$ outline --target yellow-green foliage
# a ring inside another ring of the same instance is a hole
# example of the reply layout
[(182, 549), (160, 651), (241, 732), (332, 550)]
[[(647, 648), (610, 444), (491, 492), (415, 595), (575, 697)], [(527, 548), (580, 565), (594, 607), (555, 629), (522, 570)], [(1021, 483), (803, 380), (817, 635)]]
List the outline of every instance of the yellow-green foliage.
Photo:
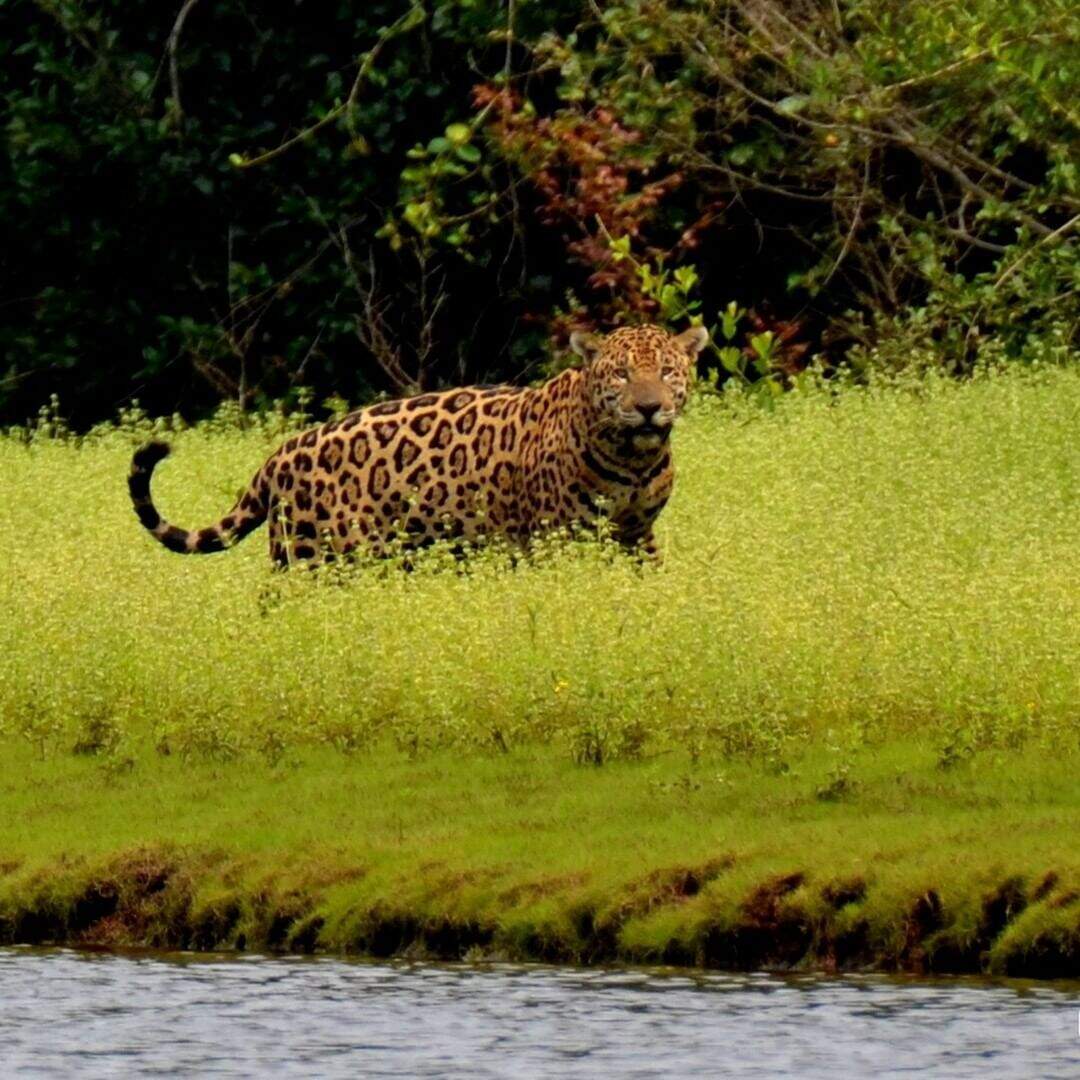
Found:
[[(178, 558), (153, 542), (136, 523), (124, 487), (131, 450), (153, 427), (138, 415), (80, 442), (41, 431), (0, 437), (2, 577), (0, 611), (0, 940), (81, 940), (142, 944), (391, 950), (415, 944), (443, 956), (478, 950), (508, 956), (758, 963), (886, 964), (1055, 974), (1080, 971), (1076, 830), (1080, 806), (1080, 490), (1080, 371), (1048, 370), (835, 391), (817, 384), (788, 394), (770, 412), (740, 397), (700, 396), (677, 432), (678, 492), (660, 521), (664, 566), (646, 569), (600, 542), (545, 542), (514, 568), (505, 551), (488, 550), (462, 566), (436, 552), (407, 574), (391, 560), (342, 574), (272, 573), (259, 533), (223, 556)], [(281, 417), (241, 430), (231, 417), (175, 434), (176, 454), (159, 472), (154, 493), (165, 515), (189, 527), (217, 518), (281, 436)]]
[[(143, 420), (84, 440), (0, 438), (4, 572), (0, 596), (0, 721), (7, 736), (26, 739), (44, 755), (80, 742), (118, 753), (134, 738), (183, 755), (223, 758), (254, 751), (273, 757), (304, 743), (327, 743), (348, 750), (390, 739), (413, 754), (437, 745), (496, 749), (541, 740), (588, 761), (660, 751), (762, 755), (779, 766), (806, 739), (841, 747), (911, 734), (935, 746), (946, 766), (984, 748), (1029, 743), (1075, 749), (1080, 691), (1080, 374), (1047, 371), (986, 377), (961, 385), (930, 379), (911, 386), (793, 392), (771, 413), (735, 398), (700, 397), (677, 431), (677, 493), (659, 523), (665, 565), (643, 570), (599, 544), (540, 544), (532, 563), (511, 569), (498, 551), (473, 559), (465, 572), (437, 554), (410, 575), (391, 565), (366, 565), (346, 576), (271, 573), (261, 531), (225, 555), (178, 557), (159, 546), (139, 528), (124, 491), (130, 453), (149, 427)], [(186, 527), (217, 520), (281, 434), (220, 423), (175, 434), (175, 454), (156, 476), (155, 497), (166, 516)]]

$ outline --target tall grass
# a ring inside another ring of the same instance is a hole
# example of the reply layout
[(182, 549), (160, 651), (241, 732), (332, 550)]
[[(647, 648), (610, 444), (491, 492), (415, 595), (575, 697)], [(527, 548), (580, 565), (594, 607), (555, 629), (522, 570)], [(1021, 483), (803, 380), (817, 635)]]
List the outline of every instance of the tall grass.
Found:
[[(409, 574), (391, 564), (364, 564), (348, 575), (272, 574), (261, 531), (225, 555), (180, 558), (157, 545), (138, 526), (124, 489), (130, 454), (152, 425), (138, 417), (82, 440), (16, 432), (0, 438), (0, 610), (0, 727), (5, 738), (27, 741), (42, 757), (80, 747), (124, 760), (129, 746), (220, 760), (255, 752), (273, 760), (302, 744), (327, 744), (349, 753), (387, 742), (414, 756), (436, 747), (503, 749), (545, 743), (584, 762), (663, 752), (760, 756), (780, 770), (808, 742), (837, 747), (911, 737), (932, 747), (943, 767), (990, 746), (1040, 745), (1075, 752), (1080, 727), (1080, 372), (1046, 369), (953, 383), (931, 377), (911, 384), (793, 392), (771, 412), (736, 397), (698, 397), (676, 431), (677, 492), (658, 523), (664, 565), (643, 569), (599, 543), (541, 543), (531, 561), (512, 568), (498, 550), (479, 555), (462, 568), (437, 553)], [(166, 516), (187, 527), (217, 519), (273, 446), (279, 431), (220, 422), (175, 433), (175, 455), (156, 474), (155, 497)]]

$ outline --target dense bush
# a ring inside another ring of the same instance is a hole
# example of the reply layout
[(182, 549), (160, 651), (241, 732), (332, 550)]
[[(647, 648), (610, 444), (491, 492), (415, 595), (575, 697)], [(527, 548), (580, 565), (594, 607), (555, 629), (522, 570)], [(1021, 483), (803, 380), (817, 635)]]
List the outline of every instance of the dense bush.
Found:
[(1080, 16), (1067, 0), (972, 0), (961, 8), (931, 0), (617, 0), (607, 3), (470, 0), (277, 5), (12, 0), (0, 7), (0, 92), (5, 108), (0, 208), (7, 257), (0, 272), (0, 417), (21, 420), (54, 391), (81, 425), (137, 395), (156, 412), (204, 410), (223, 395), (249, 406), (307, 385), (353, 399), (447, 381), (532, 377), (556, 359), (570, 325), (697, 313), (710, 323), (730, 300), (747, 314), (715, 367), (751, 375), (789, 372), (813, 356), (879, 366), (916, 361), (966, 370), (988, 346), (995, 357), (1064, 357), (1074, 345), (1080, 300), (1075, 238), (1080, 202), (1076, 157)]
[[(311, 5), (185, 4), (182, 24), (175, 4), (14, 0), (0, 9), (0, 89), (6, 105), (4, 178), (0, 188), (0, 214), (9, 229), (2, 293), (6, 317), (0, 335), (4, 356), (1, 409), (19, 419), (53, 391), (84, 420), (112, 412), (117, 402), (136, 394), (156, 411), (206, 406), (223, 394), (248, 401), (307, 382), (355, 397), (421, 382), (497, 373), (498, 353), (513, 332), (513, 316), (491, 287), (510, 243), (489, 231), (486, 249), (449, 263), (411, 240), (397, 251), (375, 235), (398, 204), (412, 147), (471, 117), (470, 89), (483, 72), (501, 67), (504, 47), (488, 35), (506, 22), (496, 3), (445, 3), (416, 20), (402, 3)], [(311, 126), (345, 99), (364, 58), (370, 59), (355, 100), (337, 121), (266, 164), (243, 170), (230, 164), (230, 154), (254, 155)], [(560, 4), (545, 4), (541, 29), (555, 24)], [(521, 270), (512, 248), (502, 280)], [(357, 343), (356, 318), (373, 349)]]
[(1080, 219), (1080, 180), (1076, 171), (1079, 13), (1067, 0), (976, 0), (960, 7), (931, 0), (849, 0), (838, 2), (752, 0), (658, 3), (624, 0), (606, 5), (595, 36), (546, 37), (536, 52), (561, 71), (566, 109), (603, 110), (641, 135), (634, 150), (664, 171), (666, 183), (689, 193), (711, 227), (706, 246), (693, 227), (674, 242), (681, 258), (698, 258), (721, 297), (733, 287), (729, 267), (742, 264), (748, 281), (769, 283), (765, 301), (826, 319), (825, 346), (861, 345), (857, 357), (884, 343), (874, 359), (910, 358), (913, 347), (954, 368), (969, 368), (987, 338), (1009, 357), (1061, 353), (1076, 337), (1080, 267), (1072, 234)]

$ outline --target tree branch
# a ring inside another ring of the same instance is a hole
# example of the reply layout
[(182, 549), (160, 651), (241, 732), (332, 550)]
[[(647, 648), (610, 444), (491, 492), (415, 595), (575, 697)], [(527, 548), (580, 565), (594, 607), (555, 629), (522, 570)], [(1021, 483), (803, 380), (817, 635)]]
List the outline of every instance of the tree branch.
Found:
[(248, 160), (238, 154), (231, 155), (230, 160), (236, 168), (247, 169), (261, 165), (279, 156), (345, 115), (350, 115), (358, 99), (361, 87), (383, 49), (390, 41), (420, 25), (426, 17), (426, 11), (419, 2), (392, 24), (381, 31), (377, 40), (370, 50), (363, 56), (349, 94), (345, 101), (331, 110), (317, 122), (273, 149)]
[(184, 117), (181, 101), (181, 91), (178, 58), (178, 50), (183, 27), (191, 11), (199, 0), (185, 0), (179, 11), (167, 41), (167, 50), (169, 61), (169, 68), (172, 121), (177, 130), (182, 132)]

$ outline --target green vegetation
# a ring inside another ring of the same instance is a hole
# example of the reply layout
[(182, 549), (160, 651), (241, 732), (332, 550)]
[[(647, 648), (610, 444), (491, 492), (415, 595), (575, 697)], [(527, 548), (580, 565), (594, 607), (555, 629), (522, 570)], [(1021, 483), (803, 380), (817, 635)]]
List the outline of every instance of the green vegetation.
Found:
[[(813, 0), (397, 1), (291, 6), (100, 0), (12, 0), (0, 5), (1, 207), (8, 255), (0, 269), (0, 422), (19, 422), (58, 392), (77, 435), (47, 406), (35, 424), (0, 435), (0, 752), (0, 939), (342, 948), (653, 960), (1080, 972), (1080, 543), (1079, 245), (1080, 8), (1067, 0)], [(526, 561), (493, 544), (463, 564), (433, 550), (406, 574), (395, 561), (304, 575), (271, 575), (258, 534), (224, 557), (177, 559), (142, 534), (123, 489), (132, 448), (156, 432), (176, 443), (155, 490), (166, 516), (186, 526), (215, 520), (304, 409), (461, 382), (533, 379), (566, 363), (569, 332), (646, 321), (711, 328), (700, 393), (677, 433), (680, 483), (659, 527), (666, 563), (643, 569), (600, 540), (545, 539)], [(137, 395), (150, 410), (213, 419), (154, 421), (130, 404), (117, 425), (100, 421)]]
[[(1080, 372), (1040, 365), (956, 383), (938, 376), (839, 388), (808, 379), (773, 405), (738, 393), (698, 395), (676, 434), (679, 484), (658, 528), (666, 562), (644, 570), (603, 543), (549, 541), (516, 568), (498, 548), (479, 553), (463, 567), (437, 551), (407, 575), (390, 562), (327, 574), (272, 574), (258, 533), (225, 556), (177, 558), (141, 534), (123, 488), (131, 449), (156, 427), (139, 414), (75, 440), (53, 421), (0, 439), (4, 496), (0, 642), (0, 935), (9, 938), (390, 950), (411, 945), (433, 952), (738, 964), (809, 962), (1062, 973), (1080, 970), (1080, 722), (1080, 441)], [(187, 526), (217, 517), (293, 418), (270, 416), (241, 427), (228, 415), (174, 435), (176, 454), (160, 471), (155, 494), (165, 514)]]

